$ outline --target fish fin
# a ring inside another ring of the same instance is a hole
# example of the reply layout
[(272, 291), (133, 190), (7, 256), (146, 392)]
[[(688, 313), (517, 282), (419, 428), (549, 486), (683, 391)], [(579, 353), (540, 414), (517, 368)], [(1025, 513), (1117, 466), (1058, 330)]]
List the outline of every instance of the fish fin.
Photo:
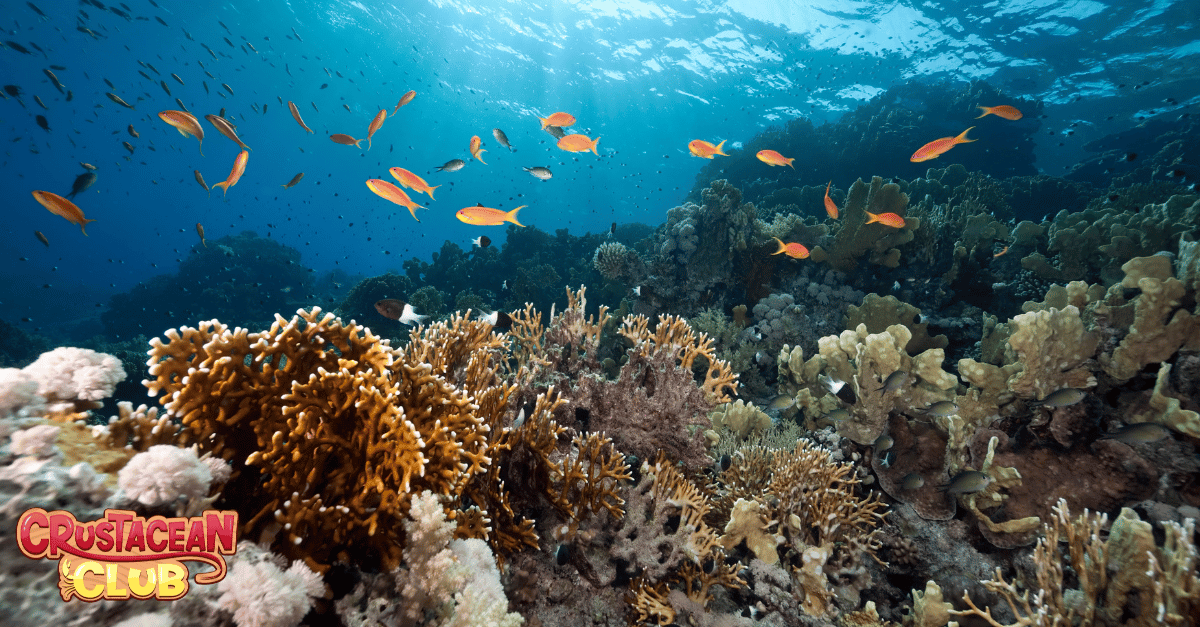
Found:
[(541, 122), (541, 127), (543, 131), (548, 125), (548, 119), (546, 118), (538, 117), (538, 118)]
[(984, 106), (977, 106), (977, 108), (984, 111), (984, 113), (976, 118), (977, 119), (984, 117), (987, 115), (992, 114), (992, 108)]
[(864, 213), (869, 217), (864, 224), (870, 224), (879, 221), (879, 215), (864, 210)]
[(443, 186), (442, 185), (438, 185), (438, 186), (429, 187), (427, 191), (428, 195), (429, 195), (431, 200), (435, 200), (433, 195), (433, 191), (439, 187)]
[(792, 163), (795, 159), (796, 158), (790, 158), (786, 160), (789, 166), (790, 167), (794, 170), (795, 169)]
[(370, 150), (372, 146), (372, 142), (370, 137), (367, 138), (368, 142), (368, 150)]
[(728, 156), (726, 153), (722, 152), (722, 150), (723, 144), (728, 140), (722, 140), (716, 147), (715, 153), (713, 154), (719, 154), (724, 156)]
[(592, 152), (598, 156), (597, 146), (599, 141), (600, 141), (600, 137), (597, 137), (592, 143), (591, 148)]
[(771, 254), (773, 255), (777, 255), (784, 252), (786, 248), (785, 244), (779, 238), (775, 237), (774, 240), (778, 243), (779, 247), (777, 251)]
[(517, 212), (521, 209), (527, 207), (527, 205), (522, 205), (510, 211), (506, 212), (506, 217), (505, 219), (520, 227), (524, 228), (524, 225), (517, 221)]
[(963, 131), (963, 132), (955, 138), (955, 143), (967, 143), (977, 141), (974, 139), (969, 139), (966, 137), (968, 132), (974, 128), (976, 128), (973, 126)]
[(359, 140), (355, 140), (354, 144), (356, 148), (361, 148), (360, 144), (361, 144), (362, 139), (357, 139)]
[(228, 186), (226, 182), (219, 182), (221, 183), (214, 184), (210, 186), (210, 191), (209, 193), (211, 198), (211, 189), (219, 187), (223, 189), (223, 193), (227, 195), (227, 188)]

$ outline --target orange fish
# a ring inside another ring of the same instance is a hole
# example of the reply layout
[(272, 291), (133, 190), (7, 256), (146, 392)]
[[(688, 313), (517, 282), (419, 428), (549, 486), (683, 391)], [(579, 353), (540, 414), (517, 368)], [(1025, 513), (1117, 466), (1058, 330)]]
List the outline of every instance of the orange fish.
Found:
[(207, 247), (205, 236), (205, 232), (204, 228), (201, 223), (197, 222), (196, 225), (196, 230), (200, 238), (202, 244), (206, 249)]
[(295, 121), (305, 130), (309, 133), (313, 133), (313, 131), (305, 124), (300, 115), (297, 108), (292, 101), (288, 101), (288, 106)]
[(403, 95), (394, 109), (392, 116), (399, 110), (398, 109), (412, 101), (416, 94), (415, 90), (410, 90)]
[(793, 242), (787, 243), (782, 242), (779, 238), (773, 238), (779, 245), (779, 249), (771, 255), (777, 255), (783, 253), (790, 257), (797, 259), (803, 259), (808, 258), (810, 254), (809, 250), (801, 244)]
[(935, 140), (926, 144), (916, 151), (910, 158), (910, 162), (921, 162), (933, 159), (948, 151), (956, 145), (962, 143), (967, 143), (977, 141), (972, 139), (967, 139), (966, 134), (975, 127), (974, 126), (967, 129), (956, 137), (946, 137)]
[(507, 221), (521, 227), (525, 226), (517, 221), (516, 215), (519, 210), (528, 206), (523, 205), (507, 212), (497, 209), (478, 206), (463, 208), (456, 213), (456, 217), (461, 221), (468, 224), (479, 226), (491, 226), (500, 225)]
[(233, 186), (239, 181), (245, 170), (249, 155), (247, 151), (243, 150), (238, 156), (232, 169), (227, 179), (220, 183), (214, 184), (210, 187), (214, 188), (221, 187), (223, 190), (223, 194), (227, 194), (228, 188)]
[(480, 154), (487, 151), (486, 149), (481, 148), (482, 139), (478, 136), (472, 136), (469, 146), (469, 149), (474, 158), (478, 160), (482, 163), (486, 164), (481, 157)]
[(864, 224), (879, 223), (889, 227), (898, 228), (904, 228), (906, 224), (904, 218), (895, 213), (890, 212), (879, 214), (874, 214), (868, 211), (864, 211), (869, 218)]
[(568, 127), (573, 126), (576, 122), (576, 118), (569, 114), (562, 112), (557, 112), (545, 118), (538, 118), (541, 122), (542, 129), (546, 129), (547, 126), (564, 127)]
[(688, 145), (689, 150), (692, 155), (703, 158), (712, 159), (718, 154), (724, 156), (729, 156), (722, 152), (721, 150), (726, 140), (715, 146), (709, 142), (702, 140), (692, 140)]
[(420, 206), (411, 200), (405, 192), (391, 183), (380, 179), (369, 179), (365, 183), (371, 191), (382, 198), (389, 201), (407, 207), (414, 220), (421, 221), (416, 217), (415, 212)]
[(85, 218), (83, 211), (68, 199), (53, 193), (45, 191), (32, 191), (34, 199), (51, 212), (64, 218), (73, 223), (80, 225), (82, 233), (87, 237), (86, 224), (97, 220)]
[(976, 118), (977, 119), (984, 117), (989, 114), (993, 114), (1008, 120), (1020, 120), (1024, 115), (1016, 108), (1008, 105), (1001, 105), (993, 107), (979, 106), (977, 108), (985, 112)]
[(403, 186), (418, 192), (425, 193), (433, 200), (433, 191), (442, 185), (432, 187), (428, 186), (427, 182), (417, 175), (405, 169), (397, 167), (391, 167), (388, 172)]
[(202, 144), (204, 137), (204, 132), (196, 117), (189, 113), (183, 111), (171, 110), (166, 110), (158, 114), (161, 119), (174, 127), (184, 136), (194, 136), (200, 141), (200, 153), (203, 157)]
[(836, 220), (839, 215), (839, 209), (829, 195), (829, 191), (831, 184), (831, 180), (827, 185), (824, 197), (824, 205), (830, 218)]
[(329, 137), (333, 142), (345, 145), (353, 145), (359, 149), (362, 139), (357, 139), (345, 134), (334, 134)]
[(387, 115), (386, 110), (380, 110), (369, 125), (367, 141), (368, 141), (368, 151), (371, 147), (371, 139), (374, 133), (377, 132), (382, 125)]
[(772, 150), (762, 150), (757, 153), (757, 158), (761, 161), (771, 166), (782, 166), (786, 165), (794, 169), (793, 162), (795, 158), (786, 158), (776, 151)]
[(585, 152), (590, 150), (598, 156), (596, 147), (601, 137), (592, 140), (581, 134), (572, 134), (565, 136), (558, 140), (557, 145), (559, 148), (569, 152)]

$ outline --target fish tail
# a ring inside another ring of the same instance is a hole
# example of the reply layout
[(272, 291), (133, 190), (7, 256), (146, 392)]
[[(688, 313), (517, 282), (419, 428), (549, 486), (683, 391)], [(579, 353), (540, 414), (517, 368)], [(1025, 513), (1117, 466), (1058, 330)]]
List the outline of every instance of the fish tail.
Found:
[(541, 128), (544, 130), (548, 125), (548, 119), (546, 118), (538, 117), (538, 118), (541, 122)]
[(715, 154), (719, 154), (724, 156), (728, 156), (726, 153), (722, 152), (722, 150), (723, 144), (728, 140), (722, 140), (716, 147)]
[(426, 190), (429, 195), (431, 200), (435, 200), (433, 194), (434, 190), (442, 186), (440, 185), (436, 186), (430, 187)]
[(795, 159), (796, 158), (788, 158), (790, 159), (786, 159), (787, 163), (793, 170), (795, 169), (792, 163)]
[(86, 226), (88, 223), (98, 221), (95, 219), (81, 218), (80, 227), (81, 225), (81, 230), (85, 236), (89, 236), (86, 232)]
[(516, 225), (523, 228), (525, 226), (517, 221), (517, 212), (521, 209), (527, 207), (527, 205), (522, 205), (508, 212), (506, 212), (506, 216), (505, 220), (511, 222)]
[(370, 150), (372, 146), (372, 142), (370, 137), (367, 138), (368, 142), (368, 150)]
[(984, 111), (984, 113), (976, 118), (975, 119), (981, 118), (993, 113), (992, 108), (984, 106), (977, 106), (977, 108)]
[(963, 131), (960, 135), (955, 138), (955, 143), (967, 143), (976, 141), (977, 140), (967, 138), (967, 133), (975, 127), (973, 126)]
[(204, 155), (202, 151), (202, 140), (201, 138), (199, 145), (199, 149), (201, 156), (205, 156)]
[(219, 187), (223, 189), (223, 193), (227, 194), (227, 189), (228, 185), (227, 182), (219, 182), (221, 183), (213, 184), (210, 188), (210, 198), (211, 196), (211, 189)]
[(786, 248), (785, 244), (780, 239), (776, 237), (777, 238), (773, 238), (778, 244), (779, 248), (771, 255), (777, 255), (784, 252)]
[(354, 144), (356, 147), (357, 148), (361, 148), (360, 144), (361, 144), (362, 139), (357, 139), (359, 140), (355, 140)]
[(864, 224), (869, 224), (874, 223), (879, 221), (879, 215), (864, 210), (864, 213), (869, 217)]
[(597, 146), (599, 141), (600, 141), (600, 137), (598, 137), (592, 142), (591, 147), (591, 151), (598, 156)]

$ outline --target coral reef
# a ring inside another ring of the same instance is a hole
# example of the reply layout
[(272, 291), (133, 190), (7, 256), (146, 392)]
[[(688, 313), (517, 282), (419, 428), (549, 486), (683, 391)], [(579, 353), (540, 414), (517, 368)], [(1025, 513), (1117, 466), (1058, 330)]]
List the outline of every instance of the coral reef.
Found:
[(101, 318), (106, 333), (110, 338), (119, 340), (141, 335), (152, 336), (167, 328), (178, 326), (180, 321), (220, 317), (237, 326), (256, 327), (269, 323), (276, 311), (286, 311), (315, 301), (311, 270), (302, 265), (299, 251), (246, 230), (240, 234), (210, 241), (208, 247), (194, 246), (180, 263), (178, 273), (159, 275), (137, 285), (129, 292), (114, 295)]

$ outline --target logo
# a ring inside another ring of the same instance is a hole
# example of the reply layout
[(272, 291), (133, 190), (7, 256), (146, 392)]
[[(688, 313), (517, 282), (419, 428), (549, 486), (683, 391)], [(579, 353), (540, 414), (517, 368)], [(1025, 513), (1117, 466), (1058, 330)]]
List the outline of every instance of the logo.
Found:
[(224, 556), (235, 554), (238, 512), (209, 510), (201, 516), (187, 518), (141, 517), (132, 511), (108, 509), (100, 520), (79, 522), (72, 513), (35, 508), (25, 512), (18, 521), (17, 536), (19, 548), (29, 558), (59, 560), (59, 589), (64, 602), (74, 597), (87, 602), (109, 599), (142, 599), (177, 600), (189, 591), (189, 571), (183, 562), (196, 561), (212, 566), (213, 570), (196, 573), (196, 584), (211, 585), (223, 580), (228, 570)]

